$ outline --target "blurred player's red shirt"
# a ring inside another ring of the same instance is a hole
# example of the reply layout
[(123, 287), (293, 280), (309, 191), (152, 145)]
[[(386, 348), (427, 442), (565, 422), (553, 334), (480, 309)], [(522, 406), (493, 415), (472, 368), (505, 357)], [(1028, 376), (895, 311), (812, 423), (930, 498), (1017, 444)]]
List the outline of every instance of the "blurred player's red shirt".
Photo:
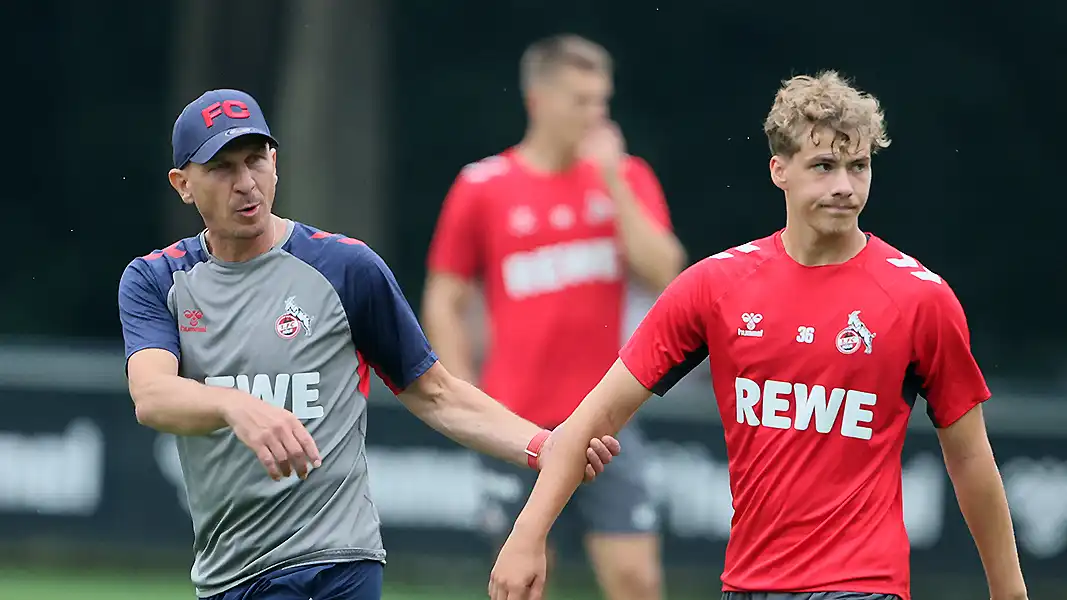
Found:
[(722, 580), (726, 591), (845, 591), (893, 594), (909, 599), (909, 545), (902, 513), (901, 453), (908, 421), (917, 393), (926, 399), (934, 426), (947, 427), (990, 395), (970, 349), (965, 313), (947, 283), (915, 261), (874, 236), (856, 257), (840, 265), (804, 267), (785, 254), (779, 233), (706, 258), (679, 276), (666, 290), (619, 355), (632, 374), (649, 389), (660, 394), (708, 356), (725, 434), (734, 511)]
[[(608, 196), (595, 166), (581, 162), (565, 172), (550, 175), (531, 171), (513, 149), (464, 167), (446, 198), (430, 250), (428, 269), (482, 282), (489, 317), (488, 350), (480, 384), (484, 390), (524, 418), (547, 428), (563, 422), (615, 361), (621, 343), (627, 269), (617, 236), (614, 203)], [(622, 173), (649, 216), (659, 227), (670, 228), (667, 207), (658, 181), (647, 163), (635, 157), (626, 157)]]

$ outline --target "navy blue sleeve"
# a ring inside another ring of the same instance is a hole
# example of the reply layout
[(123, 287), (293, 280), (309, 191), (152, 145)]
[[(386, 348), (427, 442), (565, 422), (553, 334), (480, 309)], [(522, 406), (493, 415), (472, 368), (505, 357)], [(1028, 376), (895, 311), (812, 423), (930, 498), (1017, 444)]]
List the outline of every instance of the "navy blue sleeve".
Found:
[(119, 313), (125, 345), (125, 355), (127, 360), (135, 353), (143, 349), (158, 348), (168, 350), (180, 359), (179, 333), (176, 320), (167, 308), (166, 295), (169, 290), (163, 290), (142, 259), (136, 259), (128, 265), (120, 279), (118, 297)]
[(370, 248), (361, 243), (351, 247), (355, 254), (346, 272), (344, 302), (353, 331), (353, 338), (358, 352), (362, 355), (394, 393), (398, 394), (426, 372), (438, 360), (392, 272), (382, 259)]

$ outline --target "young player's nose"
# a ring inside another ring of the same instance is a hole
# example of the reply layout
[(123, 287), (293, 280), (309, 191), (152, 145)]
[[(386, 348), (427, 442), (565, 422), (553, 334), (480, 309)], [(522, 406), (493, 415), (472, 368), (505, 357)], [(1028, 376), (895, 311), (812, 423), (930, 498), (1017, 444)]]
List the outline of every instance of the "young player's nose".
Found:
[(836, 170), (830, 191), (833, 197), (840, 199), (845, 199), (849, 198), (853, 195), (854, 191), (852, 183), (847, 173), (843, 170)]

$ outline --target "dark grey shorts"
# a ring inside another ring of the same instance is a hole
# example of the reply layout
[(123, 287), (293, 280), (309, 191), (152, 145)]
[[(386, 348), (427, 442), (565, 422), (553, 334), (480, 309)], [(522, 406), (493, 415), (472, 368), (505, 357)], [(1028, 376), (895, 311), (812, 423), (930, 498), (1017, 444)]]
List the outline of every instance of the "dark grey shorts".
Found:
[(787, 594), (780, 591), (773, 591), (773, 593), (764, 593), (764, 591), (723, 591), (721, 600), (901, 600), (901, 597), (890, 594), (868, 594), (863, 591), (809, 591), (799, 594)]
[[(617, 435), (623, 450), (593, 482), (580, 486), (560, 517), (565, 527), (577, 517), (584, 533), (653, 533), (659, 530), (659, 516), (647, 483), (648, 458), (643, 437), (635, 425), (631, 424)], [(484, 532), (494, 539), (506, 536), (524, 505), (535, 481), (537, 472), (489, 457), (482, 457), (483, 465), (486, 470), (488, 496), (484, 524)]]

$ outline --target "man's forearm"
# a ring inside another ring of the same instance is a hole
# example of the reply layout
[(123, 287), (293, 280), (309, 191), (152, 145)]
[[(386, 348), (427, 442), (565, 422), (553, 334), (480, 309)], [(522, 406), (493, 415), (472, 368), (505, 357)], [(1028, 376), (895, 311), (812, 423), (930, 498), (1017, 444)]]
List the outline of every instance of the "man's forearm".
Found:
[(616, 206), (619, 233), (627, 261), (633, 271), (657, 292), (665, 288), (684, 267), (685, 253), (677, 238), (670, 232), (656, 227), (649, 216), (645, 214), (638, 199), (626, 181), (619, 175), (609, 175), (605, 177), (606, 186)]
[(433, 428), (451, 439), (468, 448), (523, 466), (527, 465), (526, 449), (529, 443), (542, 428), (521, 418), (474, 386), (454, 376), (449, 382), (433, 395), (435, 399), (411, 404), (413, 413)]
[(211, 387), (176, 375), (162, 375), (131, 390), (138, 422), (157, 431), (189, 436), (204, 435), (226, 427), (225, 410), (227, 403), (248, 400), (248, 395), (235, 389)]
[(991, 453), (986, 456), (979, 455), (953, 463), (947, 463), (949, 474), (953, 482), (961, 510), (974, 539), (985, 569), (993, 600), (1026, 599), (1026, 589), (1022, 574), (1008, 505), (1002, 481)]

